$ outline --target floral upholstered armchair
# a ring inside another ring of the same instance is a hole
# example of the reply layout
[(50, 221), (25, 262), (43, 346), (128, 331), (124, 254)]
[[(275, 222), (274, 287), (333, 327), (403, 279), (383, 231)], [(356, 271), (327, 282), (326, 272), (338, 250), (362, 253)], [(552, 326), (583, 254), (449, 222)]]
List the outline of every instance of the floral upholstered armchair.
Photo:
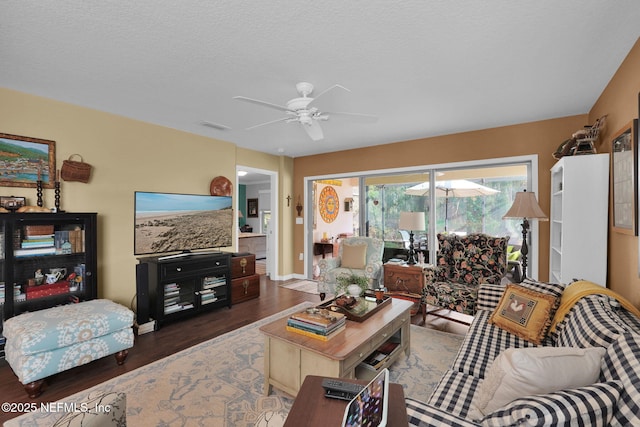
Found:
[(476, 310), (477, 292), (480, 284), (499, 284), (506, 273), (507, 265), (507, 244), (510, 237), (493, 237), (485, 234), (477, 233), (464, 236), (438, 234), (439, 251), (436, 258), (436, 265), (425, 269), (425, 299), (427, 304), (460, 312), (464, 314), (474, 315)]
[(383, 264), (382, 260), (384, 247), (384, 242), (380, 239), (368, 237), (350, 237), (343, 240), (340, 244), (337, 257), (333, 258), (328, 258), (320, 260), (319, 264), (318, 291), (322, 294), (335, 293), (337, 278), (342, 275), (355, 274), (369, 278), (369, 288), (377, 288), (382, 275), (381, 273)]

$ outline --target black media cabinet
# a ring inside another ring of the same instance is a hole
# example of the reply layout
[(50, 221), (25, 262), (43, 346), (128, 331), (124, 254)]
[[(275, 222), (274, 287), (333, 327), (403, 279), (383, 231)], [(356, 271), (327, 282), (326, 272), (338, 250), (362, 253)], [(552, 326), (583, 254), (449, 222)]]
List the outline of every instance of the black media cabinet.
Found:
[(142, 324), (148, 322), (150, 317), (156, 321), (156, 329), (160, 328), (162, 324), (224, 306), (231, 307), (232, 303), (231, 294), (231, 253), (215, 252), (217, 253), (197, 253), (163, 257), (147, 257), (138, 259), (139, 263), (136, 267), (137, 283), (137, 323)]

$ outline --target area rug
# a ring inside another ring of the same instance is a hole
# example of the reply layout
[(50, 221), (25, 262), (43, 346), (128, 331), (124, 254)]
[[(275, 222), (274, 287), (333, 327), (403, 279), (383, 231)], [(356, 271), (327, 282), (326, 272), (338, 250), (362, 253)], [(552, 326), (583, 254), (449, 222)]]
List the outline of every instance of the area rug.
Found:
[[(294, 399), (276, 389), (268, 397), (263, 395), (264, 339), (258, 328), (276, 319), (290, 314), (312, 304), (304, 303), (147, 365), (64, 399), (63, 402), (81, 402), (92, 392), (122, 391), (126, 393), (127, 423), (133, 426), (240, 426), (281, 427)], [(403, 384), (405, 396), (426, 400), (439, 379), (452, 361), (462, 341), (462, 336), (411, 325), (411, 353), (409, 357), (403, 357), (390, 368), (391, 381)], [(8, 421), (4, 425), (9, 427), (22, 426), (50, 426), (61, 417), (61, 413), (43, 413), (33, 412)]]
[(316, 281), (308, 280), (300, 280), (295, 282), (281, 285), (280, 286), (285, 288), (303, 292), (319, 295), (318, 288), (318, 284)]

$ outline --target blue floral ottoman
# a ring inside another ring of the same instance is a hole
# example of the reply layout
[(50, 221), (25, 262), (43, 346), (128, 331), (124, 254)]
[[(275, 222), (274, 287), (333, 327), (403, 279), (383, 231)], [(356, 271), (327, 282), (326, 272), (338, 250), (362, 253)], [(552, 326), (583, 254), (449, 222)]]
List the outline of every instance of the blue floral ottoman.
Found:
[(60, 306), (38, 311), (24, 313), (5, 321), (3, 334), (6, 338), (5, 352), (7, 361), (31, 398), (40, 395), (45, 378), (114, 353), (118, 364), (123, 364), (129, 350), (133, 345), (134, 339), (132, 327), (133, 323), (133, 312), (127, 308), (109, 300), (99, 299), (79, 303)]

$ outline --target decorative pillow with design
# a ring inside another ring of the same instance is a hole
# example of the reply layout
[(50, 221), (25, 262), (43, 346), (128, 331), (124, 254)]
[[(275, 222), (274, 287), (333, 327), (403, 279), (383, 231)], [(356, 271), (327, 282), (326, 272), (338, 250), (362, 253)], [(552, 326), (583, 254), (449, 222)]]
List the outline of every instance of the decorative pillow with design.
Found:
[(347, 268), (360, 269), (364, 269), (366, 265), (366, 255), (367, 245), (363, 244), (355, 245), (343, 244), (342, 251), (341, 267)]
[(599, 347), (582, 348), (572, 347), (548, 347), (513, 348), (506, 349), (495, 358), (475, 393), (470, 409), (469, 416), (474, 419), (481, 419), (485, 414), (489, 414), (520, 397), (556, 392), (560, 390), (587, 386), (595, 383), (600, 376), (601, 364), (606, 349)]
[(498, 305), (488, 320), (492, 324), (533, 343), (540, 344), (546, 335), (559, 302), (559, 298), (549, 294), (537, 292), (514, 284), (507, 285)]

